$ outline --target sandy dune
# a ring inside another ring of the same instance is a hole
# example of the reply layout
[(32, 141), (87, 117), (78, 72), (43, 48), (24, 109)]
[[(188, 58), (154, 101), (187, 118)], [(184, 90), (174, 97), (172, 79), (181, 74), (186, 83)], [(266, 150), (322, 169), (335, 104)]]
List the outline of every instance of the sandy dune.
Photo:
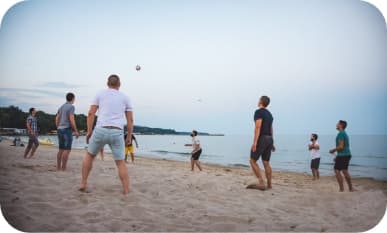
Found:
[(129, 164), (128, 168), (131, 180), (131, 192), (128, 197), (121, 196), (121, 188), (114, 162), (108, 153), (104, 161), (96, 159), (89, 181), (89, 193), (82, 193), (77, 190), (80, 180), (81, 162), (85, 151), (72, 151), (67, 172), (56, 172), (56, 148), (44, 146), (40, 147), (34, 159), (23, 159), (23, 148), (11, 147), (7, 141), (0, 142), (0, 186), (1, 208), (6, 219), (16, 228), (22, 231), (124, 231), (280, 231), (354, 231), (358, 232), (368, 230), (377, 224), (385, 213), (387, 196), (387, 183), (368, 179), (354, 179), (354, 185), (357, 191), (353, 193), (339, 193), (334, 177), (324, 177), (318, 182), (312, 182), (309, 176), (294, 173), (274, 172), (273, 189), (268, 191), (245, 189), (246, 185), (255, 181), (250, 169), (204, 165), (204, 172), (190, 172), (188, 163), (142, 158), (137, 157), (136, 164)]

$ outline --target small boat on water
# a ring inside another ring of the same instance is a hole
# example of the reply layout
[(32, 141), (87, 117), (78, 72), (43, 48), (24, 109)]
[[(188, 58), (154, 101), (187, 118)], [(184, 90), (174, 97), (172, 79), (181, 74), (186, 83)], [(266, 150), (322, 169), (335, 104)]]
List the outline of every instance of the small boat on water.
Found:
[(48, 138), (44, 138), (46, 139), (39, 139), (39, 144), (43, 145), (47, 145), (51, 146), (56, 145)]

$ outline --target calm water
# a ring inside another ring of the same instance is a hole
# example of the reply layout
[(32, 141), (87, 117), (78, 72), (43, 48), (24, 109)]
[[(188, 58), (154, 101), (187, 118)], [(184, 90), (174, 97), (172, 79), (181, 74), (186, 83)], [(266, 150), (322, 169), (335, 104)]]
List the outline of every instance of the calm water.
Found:
[[(360, 177), (371, 177), (376, 179), (387, 180), (387, 135), (382, 136), (358, 135), (350, 135), (351, 150), (353, 155), (351, 161), (349, 170), (353, 176)], [(203, 162), (227, 165), (234, 165), (249, 166), (249, 161), (250, 149), (252, 138), (251, 136), (225, 136), (221, 137), (205, 136), (200, 137), (203, 150), (200, 160)], [(309, 135), (299, 136), (301, 135), (279, 135), (275, 137), (276, 152), (272, 154), (271, 161), (272, 167), (276, 170), (293, 171), (303, 173), (310, 173), (310, 159), (307, 147), (309, 140)], [(136, 153), (137, 156), (144, 156), (177, 160), (182, 161), (189, 161), (191, 148), (189, 147), (184, 147), (184, 143), (190, 143), (192, 139), (188, 136), (171, 136), (149, 135), (138, 135), (137, 138), (140, 146)], [(329, 149), (334, 147), (335, 139), (335, 135), (321, 135), (318, 140), (321, 148), (321, 156), (320, 171), (321, 175), (333, 175), (333, 156), (328, 153)], [(74, 138), (73, 148), (85, 148), (85, 138), (81, 136), (78, 140)], [(56, 143), (58, 138), (50, 136), (51, 140)], [(109, 152), (108, 145), (104, 149)]]

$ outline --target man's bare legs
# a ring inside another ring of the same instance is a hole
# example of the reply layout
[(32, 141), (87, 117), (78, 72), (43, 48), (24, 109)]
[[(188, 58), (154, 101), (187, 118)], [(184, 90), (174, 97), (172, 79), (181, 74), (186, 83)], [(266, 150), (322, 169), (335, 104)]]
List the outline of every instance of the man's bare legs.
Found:
[(351, 177), (348, 171), (349, 170), (344, 170), (341, 172), (343, 172), (345, 179), (348, 185), (349, 191), (352, 192), (354, 191), (351, 180)]
[(71, 151), (72, 150), (64, 150), (63, 154), (62, 155), (62, 171), (65, 171), (67, 166), (67, 162), (69, 157), (69, 155)]
[(264, 186), (264, 181), (262, 175), (262, 174), (256, 160), (252, 159), (250, 159), (250, 164), (254, 173), (258, 179), (258, 182), (260, 186)]
[(37, 149), (37, 146), (32, 146), (31, 152), (29, 158), (28, 156), (29, 159), (33, 157)]
[(134, 153), (130, 153), (131, 158), (131, 162), (134, 163)]
[(60, 148), (57, 154), (57, 171), (60, 171), (62, 166), (61, 163), (62, 165), (62, 156), (63, 150), (61, 149)]
[(92, 168), (92, 164), (95, 157), (94, 157), (87, 152), (84, 158), (82, 165), (82, 177), (81, 184), (79, 189), (80, 191), (84, 191), (86, 190), (87, 180), (90, 172)]
[(194, 167), (195, 163), (193, 158), (191, 158), (191, 171), (194, 171)]
[(29, 155), (30, 149), (31, 151), (32, 146), (28, 145), (25, 150), (24, 157), (26, 160), (28, 153)]
[(339, 185), (340, 191), (341, 192), (343, 192), (344, 191), (343, 178), (339, 170), (335, 170), (336, 179), (337, 179)]
[(202, 170), (199, 160), (194, 160), (194, 162), (199, 169), (201, 172)]
[[(27, 147), (24, 154), (24, 158), (27, 158), (28, 159), (34, 156), (34, 154), (37, 148), (37, 146), (33, 145), (31, 146), (27, 146)], [(30, 153), (30, 156), (27, 155)]]
[(267, 188), (270, 189), (272, 188), (271, 179), (272, 175), (272, 171), (269, 161), (263, 161), (264, 169), (265, 169), (265, 173), (267, 181)]
[(60, 170), (64, 171), (66, 170), (68, 158), (71, 151), (72, 150), (66, 150), (60, 149), (57, 155), (57, 170), (60, 171)]
[(129, 193), (129, 177), (128, 172), (125, 161), (123, 160), (117, 160), (115, 161), (118, 169), (118, 173), (122, 184), (123, 190), (123, 194), (126, 195)]
[(318, 179), (317, 178), (317, 176), (316, 169), (312, 168), (313, 181), (314, 180)]

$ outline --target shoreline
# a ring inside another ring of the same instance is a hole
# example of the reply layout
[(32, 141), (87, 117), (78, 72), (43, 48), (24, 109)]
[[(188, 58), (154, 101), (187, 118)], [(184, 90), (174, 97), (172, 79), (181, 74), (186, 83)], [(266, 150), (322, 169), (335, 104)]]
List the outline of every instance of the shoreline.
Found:
[(22, 231), (79, 231), (83, 232), (98, 231), (194, 231), (198, 232), (209, 231), (240, 231), (245, 232), (268, 231), (297, 231), (301, 232), (320, 231), (341, 231), (362, 232), (370, 229), (379, 223), (386, 211), (387, 195), (387, 183), (366, 178), (353, 178), (356, 191), (340, 193), (335, 177), (321, 177), (319, 181), (312, 181), (310, 176), (298, 173), (273, 171), (273, 189), (264, 191), (245, 189), (248, 184), (255, 183), (256, 179), (248, 168), (234, 167), (219, 165), (203, 164), (203, 171), (191, 172), (189, 162), (139, 157), (135, 157), (135, 163), (127, 165), (130, 177), (130, 194), (125, 198), (121, 193), (122, 189), (111, 154), (105, 154), (105, 161), (101, 160), (99, 154), (94, 162), (88, 184), (89, 193), (82, 193), (78, 191), (81, 174), (81, 164), (85, 151), (77, 148), (71, 152), (66, 172), (56, 172), (56, 147), (40, 145), (33, 159), (23, 159), (23, 147), (11, 147), (6, 140), (0, 144), (0, 186), (2, 211), (7, 221), (13, 226)]
[[(238, 169), (243, 169), (251, 172), (252, 174), (252, 171), (249, 165), (241, 164), (226, 164), (207, 162), (202, 162), (201, 160), (201, 164), (208, 166), (212, 166), (227, 169), (227, 168)], [(177, 160), (166, 158), (162, 158), (151, 155), (137, 154), (136, 153), (135, 158), (139, 158), (148, 160), (165, 161), (175, 162), (179, 163), (184, 164), (190, 163), (188, 158), (187, 161)], [(302, 175), (307, 177), (311, 176), (311, 172), (301, 172), (289, 170), (286, 170), (278, 168), (279, 169), (274, 169), (273, 168), (274, 172), (284, 173), (288, 173), (296, 175)], [(372, 177), (358, 176), (352, 176), (352, 179), (367, 179), (379, 182), (386, 183), (387, 183), (387, 180), (380, 179)], [(72, 152), (80, 152), (85, 153), (85, 149), (87, 148), (72, 148)], [(39, 145), (42, 146), (58, 149), (58, 145)], [(332, 177), (336, 178), (334, 174), (330, 175), (321, 175), (320, 173), (320, 177)], [(7, 141), (12, 144), (12, 140), (8, 138), (3, 137), (3, 141)], [(263, 169), (263, 165), (259, 163), (261, 171), (265, 171)], [(111, 152), (104, 151), (106, 152), (103, 153), (110, 155), (111, 155)], [(21, 147), (24, 148), (26, 147)], [(83, 153), (82, 156), (84, 155)], [(333, 163), (332, 166), (333, 168)]]

